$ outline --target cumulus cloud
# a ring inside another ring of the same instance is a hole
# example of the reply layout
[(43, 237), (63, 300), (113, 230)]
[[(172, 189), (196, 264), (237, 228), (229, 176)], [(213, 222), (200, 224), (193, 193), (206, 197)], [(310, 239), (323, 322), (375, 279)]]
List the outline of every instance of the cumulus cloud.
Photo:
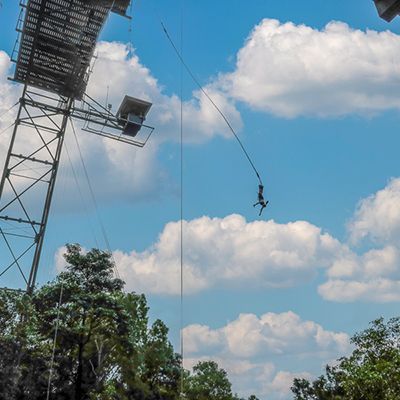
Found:
[(369, 114), (388, 109), (400, 109), (399, 89), (400, 37), (390, 32), (364, 31), (353, 29), (344, 23), (332, 21), (320, 30), (304, 25), (297, 25), (291, 22), (284, 23), (270, 19), (265, 19), (254, 28), (244, 46), (237, 54), (236, 69), (231, 73), (220, 76), (220, 84), (233, 98), (248, 104), (254, 109), (286, 117), (296, 117), (301, 115), (324, 116), (337, 116), (351, 114)]
[[(363, 301), (368, 302), (391, 302), (400, 301), (400, 248), (396, 239), (398, 228), (392, 213), (381, 207), (387, 196), (392, 209), (396, 209), (396, 201), (400, 204), (400, 196), (397, 200), (391, 194), (398, 181), (393, 179), (387, 187), (361, 202), (350, 225), (351, 232), (359, 237), (373, 237), (372, 248), (361, 251), (347, 243), (339, 241), (318, 227), (305, 221), (299, 221), (280, 224), (272, 220), (247, 222), (243, 216), (234, 214), (221, 218), (203, 217), (183, 222), (184, 248), (184, 271), (185, 293), (189, 295), (216, 288), (256, 289), (286, 288), (300, 285), (311, 281), (318, 276), (325, 275), (327, 280), (318, 287), (319, 294), (327, 300), (341, 302)], [(180, 295), (180, 233), (181, 225), (179, 221), (166, 224), (157, 241), (143, 251), (124, 252), (119, 250), (114, 251), (114, 258), (122, 277), (126, 281), (128, 290), (160, 295)], [(202, 327), (203, 336), (209, 344), (211, 337), (218, 346), (219, 337)], [(374, 248), (378, 236), (386, 245)], [(381, 225), (375, 222), (375, 213), (381, 216)], [(201, 347), (205, 343), (197, 343)]]
[(63, 247), (58, 248), (55, 253), (54, 256), (54, 264), (56, 272), (58, 273), (63, 272), (67, 264), (65, 260), (64, 255), (65, 254), (67, 250), (66, 246), (61, 246)]
[[(369, 113), (391, 108), (399, 108), (398, 72), (400, 40), (398, 36), (389, 32), (359, 31), (339, 22), (330, 22), (322, 31), (305, 26), (265, 19), (254, 28), (244, 46), (237, 54), (236, 69), (231, 73), (223, 73), (211, 79), (205, 88), (238, 131), (242, 126), (241, 117), (234, 102), (241, 101), (256, 109), (288, 117), (303, 115), (341, 115), (351, 113)], [(147, 67), (143, 65), (135, 52), (130, 52), (127, 45), (113, 42), (102, 42), (98, 44), (96, 64), (88, 86), (88, 92), (103, 103), (109, 88), (108, 100), (116, 110), (125, 93), (151, 101), (154, 105), (147, 122), (157, 128), (149, 146), (143, 149), (136, 149), (83, 133), (79, 135), (83, 154), (99, 199), (123, 199), (130, 201), (152, 198), (174, 187), (166, 172), (158, 161), (158, 152), (160, 144), (166, 141), (175, 141), (179, 138), (180, 101), (177, 95), (167, 95), (162, 86)], [(185, 140), (192, 143), (202, 143), (216, 136), (231, 137), (224, 122), (209, 102), (200, 91), (194, 91), (191, 99), (186, 100), (183, 105), (184, 119), (191, 122), (186, 125)], [(15, 102), (20, 91), (20, 86), (8, 83), (5, 77), (10, 74), (10, 60), (6, 53), (0, 51), (0, 112)], [(79, 164), (78, 156), (72, 136), (68, 134), (66, 139), (74, 165)], [(64, 157), (65, 184), (74, 189), (75, 184)], [(0, 154), (4, 154), (10, 138), (3, 134), (0, 138)], [(71, 198), (71, 205), (79, 195)]]
[[(327, 267), (334, 256), (346, 251), (346, 247), (341, 245), (338, 241), (317, 227), (307, 222), (301, 221), (285, 224), (279, 224), (273, 221), (263, 221), (247, 222), (241, 215), (231, 215), (224, 218), (213, 218), (205, 217), (183, 222), (183, 231), (185, 243), (184, 260), (185, 289), (188, 294), (197, 292), (219, 285), (235, 286), (247, 283), (260, 287), (288, 287), (313, 278), (319, 268)], [(129, 288), (149, 293), (168, 294), (179, 294), (180, 254), (180, 222), (172, 222), (167, 224), (154, 245), (142, 252), (125, 253), (117, 250), (114, 254), (119, 269)]]
[[(359, 31), (339, 22), (330, 22), (322, 31), (305, 26), (265, 19), (254, 28), (244, 46), (238, 51), (235, 71), (212, 78), (205, 88), (238, 131), (242, 126), (241, 116), (235, 105), (235, 101), (242, 101), (256, 109), (288, 117), (303, 115), (341, 115), (351, 113), (369, 113), (391, 108), (399, 108), (398, 72), (400, 40), (398, 36), (389, 32)], [(103, 103), (109, 88), (108, 100), (116, 109), (125, 93), (148, 100), (154, 104), (148, 122), (158, 128), (149, 146), (139, 150), (83, 133), (79, 135), (83, 154), (99, 198), (113, 199), (138, 200), (151, 198), (171, 187), (167, 174), (157, 160), (159, 145), (164, 142), (177, 140), (179, 136), (178, 124), (180, 109), (180, 101), (177, 95), (166, 95), (162, 86), (147, 67), (143, 65), (135, 52), (130, 52), (127, 45), (113, 42), (102, 42), (98, 44), (96, 64), (88, 86), (88, 92)], [(231, 137), (224, 122), (201, 92), (195, 90), (191, 99), (183, 103), (184, 119), (191, 122), (186, 125), (185, 140), (192, 143), (201, 143), (215, 136)], [(5, 77), (10, 74), (10, 60), (6, 53), (0, 51), (0, 112), (15, 102), (20, 91), (20, 86), (8, 83)], [(71, 148), (72, 162), (76, 165), (78, 156), (71, 135), (67, 135), (67, 145)], [(9, 138), (1, 135), (0, 142), (1, 154), (5, 154)], [(76, 186), (68, 170), (65, 175), (66, 185)], [(64, 168), (69, 170), (64, 159)], [(78, 196), (72, 196), (72, 202)], [(12, 121), (12, 115), (7, 122)]]
[(183, 331), (187, 356), (186, 367), (191, 367), (200, 360), (211, 359), (216, 361), (227, 370), (235, 386), (243, 396), (253, 392), (272, 399), (287, 398), (294, 377), (311, 377), (310, 373), (285, 370), (288, 366), (286, 360), (290, 359), (291, 364), (295, 364), (295, 360), (300, 360), (306, 365), (314, 364), (318, 369), (327, 362), (349, 352), (350, 348), (348, 335), (344, 333), (328, 331), (318, 324), (312, 321), (304, 321), (296, 314), (290, 311), (281, 314), (267, 313), (259, 317), (253, 314), (242, 314), (235, 320), (220, 328), (215, 329), (202, 325), (189, 325)]
[[(14, 104), (15, 104), (18, 99), (18, 91), (16, 85), (11, 84), (7, 79), (10, 73), (11, 63), (10, 57), (5, 52), (0, 50), (0, 115), (2, 114)], [(13, 120), (12, 116), (3, 115), (0, 122), (2, 122), (6, 119)]]
[(272, 398), (277, 400), (284, 399), (292, 399), (293, 395), (290, 389), (293, 385), (294, 378), (303, 378), (308, 380), (312, 379), (312, 375), (306, 372), (298, 373), (294, 373), (286, 371), (278, 371), (271, 381), (266, 381), (263, 386), (263, 392), (268, 394), (272, 393)]
[(361, 255), (353, 253), (349, 253), (347, 257), (336, 259), (328, 271), (329, 280), (325, 283), (319, 286), (318, 290), (321, 296), (328, 300), (343, 302), (349, 302), (359, 300), (365, 301), (386, 302), (400, 301), (400, 250), (393, 246), (388, 246), (381, 249), (373, 249)]
[[(371, 302), (389, 302), (400, 301), (400, 250), (397, 239), (400, 228), (397, 212), (400, 208), (400, 197), (397, 192), (400, 180), (394, 178), (384, 189), (361, 201), (350, 224), (351, 240), (349, 244), (339, 241), (316, 226), (304, 221), (281, 224), (271, 221), (247, 222), (241, 215), (231, 215), (224, 218), (213, 218), (205, 217), (183, 222), (185, 243), (184, 266), (185, 290), (188, 295), (217, 287), (279, 288), (295, 286), (311, 280), (321, 271), (326, 275), (327, 281), (318, 287), (319, 294), (327, 300), (342, 302), (362, 301)], [(157, 294), (176, 295), (180, 293), (180, 222), (171, 222), (165, 226), (157, 241), (143, 252), (115, 252), (115, 259), (129, 289)], [(350, 244), (362, 238), (372, 238), (372, 246), (379, 242), (387, 243), (382, 247), (372, 248), (360, 252)], [(204, 332), (204, 337), (211, 333)]]
[(385, 188), (370, 196), (360, 202), (353, 218), (349, 225), (349, 231), (352, 242), (357, 243), (366, 238), (379, 243), (396, 243), (400, 237), (400, 178), (396, 178), (391, 180)]
[(357, 280), (342, 280), (330, 280), (319, 287), (319, 292), (321, 296), (328, 300), (338, 302), (347, 302), (360, 301), (385, 303), (390, 302), (396, 302), (400, 301), (400, 297), (399, 293), (400, 287), (400, 280), (393, 281), (389, 279), (378, 279), (373, 281)]
[[(130, 53), (127, 45), (119, 43), (99, 42), (97, 49), (97, 57), (87, 90), (89, 94), (103, 104), (109, 88), (108, 99), (116, 111), (125, 93), (154, 103), (147, 123), (156, 127), (156, 131), (146, 147), (140, 149), (96, 136), (86, 132), (80, 132), (81, 125), (76, 123), (80, 147), (98, 199), (133, 201), (154, 198), (174, 189), (174, 183), (158, 160), (158, 151), (163, 142), (179, 141), (180, 101), (177, 95), (165, 95), (163, 88), (148, 68), (144, 66), (134, 52)], [(194, 92), (192, 98), (183, 103), (184, 119), (191, 122), (186, 128), (185, 137), (189, 143), (203, 143), (215, 136), (231, 137), (224, 122), (200, 92)], [(13, 84), (7, 81), (7, 76), (11, 74), (11, 63), (8, 55), (0, 50), (0, 115), (18, 100), (22, 89), (20, 85)], [(69, 189), (63, 192), (71, 194), (69, 201), (62, 201), (69, 207), (76, 207), (77, 195), (75, 177), (71, 170), (66, 152), (64, 151), (59, 180), (64, 181), (60, 185)], [(233, 103), (210, 85), (208, 89), (235, 127), (240, 130), (242, 124), (240, 115)], [(66, 145), (72, 164), (77, 172), (78, 184), (83, 188), (87, 187), (81, 168), (78, 150), (70, 127), (66, 136)], [(6, 154), (9, 143), (11, 130), (0, 136), (0, 162), (4, 161), (1, 157)], [(0, 123), (0, 131), (14, 121), (15, 112), (3, 116)], [(28, 139), (21, 146), (32, 148)], [(21, 147), (17, 152), (24, 153)]]
[(328, 281), (320, 286), (318, 291), (326, 299), (334, 301), (347, 302), (359, 300), (365, 301), (386, 302), (400, 301), (400, 250), (399, 246), (400, 230), (400, 178), (391, 180), (384, 189), (378, 191), (360, 202), (356, 209), (354, 216), (348, 225), (351, 243), (356, 244), (363, 242), (372, 243), (372, 245), (382, 244), (383, 248), (373, 248), (360, 255), (355, 252), (344, 253), (333, 262), (327, 273)]
[(19, 92), (16, 85), (11, 84), (7, 79), (10, 73), (11, 67), (11, 61), (9, 57), (5, 52), (0, 50), (0, 126), (0, 163), (2, 166), (5, 160), (6, 151), (9, 141), (9, 135), (7, 134), (11, 130), (6, 130), (14, 121), (16, 112), (8, 111), (18, 100)]
[[(180, 99), (175, 95), (169, 96), (163, 93), (163, 88), (152, 74), (150, 70), (141, 63), (138, 56), (134, 53), (130, 53), (127, 45), (114, 42), (100, 42), (97, 48), (97, 58), (93, 74), (89, 83), (88, 92), (96, 98), (104, 98), (108, 86), (109, 92), (109, 101), (117, 108), (123, 95), (126, 94), (152, 102), (153, 106), (149, 114), (148, 123), (158, 128), (154, 139), (161, 142), (169, 140), (179, 141)], [(185, 127), (185, 141), (193, 143), (201, 143), (215, 136), (232, 137), (221, 117), (201, 92), (194, 90), (192, 99), (183, 102), (183, 119), (188, 122)], [(242, 126), (240, 114), (230, 100), (212, 84), (205, 87), (205, 88), (238, 131)]]
[[(125, 94), (152, 102), (153, 106), (149, 114), (147, 124), (157, 127), (146, 147), (139, 149), (107, 139), (103, 140), (96, 136), (83, 132), (79, 135), (84, 159), (88, 167), (98, 197), (102, 199), (122, 199), (131, 201), (155, 198), (171, 191), (175, 186), (165, 169), (158, 160), (158, 151), (163, 142), (179, 140), (180, 100), (176, 95), (167, 96), (162, 87), (149, 69), (142, 64), (136, 53), (130, 53), (127, 45), (114, 42), (100, 42), (97, 47), (97, 57), (87, 91), (94, 98), (104, 102), (108, 90), (108, 102), (112, 104), (115, 112)], [(227, 136), (227, 132), (220, 118), (216, 117), (209, 104), (198, 93), (194, 93), (192, 98), (184, 103), (184, 119), (192, 121), (185, 133), (186, 140), (193, 143), (201, 143), (217, 135)], [(226, 100), (221, 105), (240, 130), (241, 124), (240, 113)], [(71, 151), (73, 163), (79, 165), (78, 152)], [(66, 144), (73, 149), (77, 148), (72, 137)], [(73, 177), (69, 174), (71, 182)]]

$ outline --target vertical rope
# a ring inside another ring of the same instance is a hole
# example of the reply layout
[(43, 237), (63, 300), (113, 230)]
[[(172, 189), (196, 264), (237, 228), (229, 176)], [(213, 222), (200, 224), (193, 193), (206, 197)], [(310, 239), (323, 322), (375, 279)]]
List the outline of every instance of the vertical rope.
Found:
[(254, 171), (259, 181), (259, 184), (262, 185), (262, 180), (260, 175), (253, 161), (241, 140), (227, 117), (222, 110), (213, 99), (207, 92), (200, 82), (196, 77), (189, 66), (185, 61), (181, 52), (177, 47), (175, 43), (171, 37), (163, 21), (160, 18), (160, 22), (162, 29), (171, 45), (181, 63), (186, 70), (193, 81), (219, 114), (222, 118), (229, 129), (238, 143), (249, 163), (251, 167)]
[(132, 57), (133, 49), (133, 1), (131, 1), (130, 4), (130, 15), (128, 31), (129, 38), (128, 47), (128, 51), (129, 57)]
[(50, 366), (48, 383), (46, 400), (50, 400), (51, 383), (52, 379), (54, 362), (55, 357), (56, 345), (58, 333), (59, 325), (60, 313), (60, 309), (62, 300), (63, 292), (63, 282), (61, 282), (61, 286), (59, 299), (58, 306), (57, 314), (55, 331), (54, 335), (53, 344), (52, 354)]
[[(180, 69), (180, 185), (181, 189), (180, 194), (180, 262), (180, 340), (181, 362), (181, 397), (184, 389), (184, 339), (183, 335), (184, 315), (184, 275), (183, 244), (184, 246), (183, 239), (183, 188), (184, 183), (183, 180), (183, 66), (181, 62)], [(180, 48), (181, 54), (183, 54), (183, 10), (184, 0), (181, 0), (180, 27)]]

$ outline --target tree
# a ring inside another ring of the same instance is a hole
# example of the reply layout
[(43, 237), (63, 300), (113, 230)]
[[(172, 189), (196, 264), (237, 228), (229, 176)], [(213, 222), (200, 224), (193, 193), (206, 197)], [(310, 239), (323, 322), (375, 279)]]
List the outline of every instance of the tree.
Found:
[[(32, 297), (16, 292), (0, 292), (0, 400), (42, 400), (46, 398), (51, 368), (51, 398), (61, 400), (180, 400), (181, 379), (182, 371), (184, 377), (184, 399), (209, 400), (241, 400), (233, 394), (227, 373), (214, 362), (201, 362), (194, 367), (193, 374), (182, 370), (180, 356), (176, 354), (168, 338), (168, 327), (160, 320), (149, 323), (147, 302), (145, 296), (123, 291), (124, 283), (113, 276), (113, 265), (110, 254), (96, 249), (85, 252), (77, 245), (68, 245), (65, 257), (67, 264), (65, 271), (59, 274), (53, 281), (34, 291)], [(258, 400), (253, 396), (248, 400)]]
[[(228, 378), (228, 374), (224, 369), (220, 368), (216, 362), (212, 361), (201, 361), (193, 367), (193, 375), (186, 371), (184, 381), (184, 399), (193, 400), (245, 400), (232, 393), (232, 386)], [(258, 400), (257, 396), (251, 395), (247, 400)]]
[(177, 399), (180, 374), (180, 361), (168, 340), (168, 329), (160, 320), (148, 327), (148, 309), (144, 295), (123, 292), (123, 281), (113, 278), (113, 266), (109, 254), (95, 249), (84, 253), (78, 245), (68, 245), (65, 257), (68, 264), (66, 270), (53, 281), (39, 289), (30, 297), (17, 294), (2, 293), (0, 299), (0, 385), (5, 400), (24, 399), (34, 400), (46, 398), (46, 394), (55, 329), (58, 323), (58, 330), (52, 378), (52, 398), (81, 400), (86, 399)]
[(42, 355), (46, 353), (46, 346), (42, 344), (36, 346), (36, 340), (32, 314), (32, 308), (30, 304), (29, 297), (18, 292), (8, 291), (0, 291), (0, 385), (1, 389), (0, 394), (0, 400), (18, 399), (22, 399), (25, 394), (33, 399), (38, 398), (44, 393), (46, 384), (43, 378), (46, 368), (46, 364)]
[(339, 399), (354, 400), (394, 400), (400, 398), (400, 318), (392, 318), (385, 324), (382, 318), (372, 322), (369, 328), (353, 337), (352, 342), (355, 348), (350, 356), (341, 358), (337, 366), (327, 366), (325, 375), (312, 382), (302, 379), (295, 379), (292, 389), (296, 400), (335, 400)]
[(218, 367), (218, 364), (213, 361), (204, 361), (199, 363), (193, 367), (193, 375), (187, 377), (185, 384), (185, 394), (187, 399), (192, 400), (232, 400), (233, 398), (232, 389), (226, 371)]

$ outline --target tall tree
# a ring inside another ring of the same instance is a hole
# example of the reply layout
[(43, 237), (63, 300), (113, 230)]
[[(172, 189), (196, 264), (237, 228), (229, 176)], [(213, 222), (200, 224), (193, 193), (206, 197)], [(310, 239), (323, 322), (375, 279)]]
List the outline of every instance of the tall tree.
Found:
[(180, 375), (180, 361), (168, 339), (168, 328), (159, 320), (149, 327), (147, 303), (144, 296), (123, 292), (123, 281), (113, 278), (113, 265), (109, 254), (95, 249), (86, 253), (77, 245), (68, 245), (65, 257), (68, 266), (54, 281), (35, 291), (32, 297), (3, 292), (0, 297), (0, 385), (3, 398), (8, 400), (25, 399), (33, 400), (45, 398), (56, 327), (58, 327), (51, 383), (52, 398), (81, 400), (86, 399), (177, 399)]
[[(148, 308), (145, 296), (123, 291), (124, 283), (113, 275), (113, 265), (110, 254), (94, 249), (88, 252), (82, 251), (79, 245), (68, 245), (65, 257), (67, 268), (51, 282), (38, 289), (30, 296), (14, 292), (0, 292), (0, 400), (46, 400), (49, 377), (51, 377), (51, 399), (64, 400), (177, 400), (181, 398), (181, 358), (175, 352), (168, 338), (168, 327), (159, 319), (150, 325), (148, 315)], [(194, 367), (193, 374), (184, 370), (184, 399), (209, 400), (240, 400), (232, 392), (227, 373), (214, 362), (201, 362)]]
[(227, 376), (226, 371), (218, 367), (218, 364), (213, 361), (204, 361), (199, 363), (193, 367), (193, 374), (186, 379), (185, 390), (186, 398), (190, 400), (232, 400), (233, 397), (231, 384)]
[(382, 318), (372, 322), (369, 328), (353, 337), (352, 342), (355, 348), (350, 356), (341, 358), (337, 366), (327, 366), (325, 375), (312, 382), (304, 379), (295, 379), (292, 390), (296, 400), (335, 400), (339, 399), (354, 400), (394, 400), (400, 398), (400, 318), (390, 319), (386, 324)]

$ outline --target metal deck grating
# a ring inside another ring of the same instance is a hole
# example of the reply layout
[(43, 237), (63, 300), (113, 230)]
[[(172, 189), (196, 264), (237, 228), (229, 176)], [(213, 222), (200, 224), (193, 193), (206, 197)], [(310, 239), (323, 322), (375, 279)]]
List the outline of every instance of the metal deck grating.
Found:
[(80, 99), (85, 91), (88, 79), (88, 71), (99, 34), (110, 11), (125, 15), (130, 0), (28, 0), (26, 7), (15, 72), (14, 80), (65, 96)]

